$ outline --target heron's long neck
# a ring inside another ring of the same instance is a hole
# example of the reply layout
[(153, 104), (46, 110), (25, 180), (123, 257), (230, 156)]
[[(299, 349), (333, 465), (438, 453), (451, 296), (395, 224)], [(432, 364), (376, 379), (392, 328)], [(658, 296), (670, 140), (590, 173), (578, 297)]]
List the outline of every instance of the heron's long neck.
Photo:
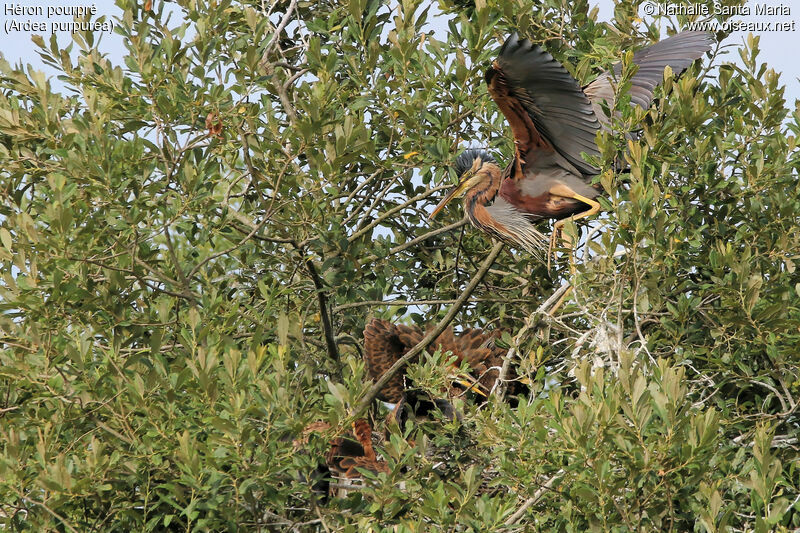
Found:
[[(476, 205), (488, 205), (493, 202), (500, 188), (502, 181), (502, 172), (499, 166), (492, 163), (484, 163), (481, 167), (477, 174), (481, 179), (477, 185), (471, 188), (465, 198), (465, 203), (469, 207), (473, 207)], [(468, 213), (473, 210), (467, 209)]]

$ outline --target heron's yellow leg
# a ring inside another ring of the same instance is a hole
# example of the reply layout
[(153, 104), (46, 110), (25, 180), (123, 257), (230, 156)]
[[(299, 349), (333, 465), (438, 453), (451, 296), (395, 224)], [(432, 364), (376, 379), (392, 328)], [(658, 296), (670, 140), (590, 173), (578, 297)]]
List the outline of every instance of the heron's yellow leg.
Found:
[[(550, 194), (579, 200), (590, 207), (586, 210), (570, 217), (573, 221), (593, 215), (599, 212), (600, 208), (600, 203), (576, 193), (566, 185), (558, 184), (549, 190)], [(570, 237), (562, 233), (566, 218), (555, 222), (550, 242), (550, 249), (548, 253), (548, 270), (550, 257), (555, 246), (559, 234), (561, 234), (565, 246), (569, 251), (569, 264), (570, 274), (574, 275), (576, 271), (573, 254), (572, 241)], [(561, 306), (573, 288), (571, 286), (550, 310), (550, 315), (553, 315), (557, 309)]]

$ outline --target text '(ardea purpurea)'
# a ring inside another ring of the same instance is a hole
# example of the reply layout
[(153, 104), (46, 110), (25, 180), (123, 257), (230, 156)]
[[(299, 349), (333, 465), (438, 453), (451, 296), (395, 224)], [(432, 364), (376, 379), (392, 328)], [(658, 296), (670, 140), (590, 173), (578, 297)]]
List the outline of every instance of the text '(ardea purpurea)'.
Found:
[[(457, 158), (454, 165), (459, 181), (431, 213), (431, 219), (452, 199), (465, 193), (464, 208), (472, 224), (495, 237), (540, 256), (550, 242), (536, 228), (535, 223), (543, 219), (557, 219), (552, 236), (557, 234), (567, 217), (582, 218), (597, 213), (601, 207), (595, 199), (602, 191), (591, 181), (601, 170), (584, 160), (582, 153), (598, 158), (600, 152), (595, 141), (597, 132), (610, 122), (602, 107), (603, 101), (613, 107), (615, 80), (619, 78), (622, 68), (619, 63), (582, 88), (564, 67), (542, 48), (514, 33), (506, 40), (485, 76), (489, 92), (510, 125), (514, 138), (516, 154), (504, 170), (490, 154), (482, 150), (468, 149)], [(631, 60), (638, 68), (630, 80), (630, 102), (647, 110), (653, 99), (653, 89), (663, 81), (665, 67), (669, 66), (676, 75), (681, 73), (712, 47), (713, 36), (705, 32), (682, 32), (636, 52)]]

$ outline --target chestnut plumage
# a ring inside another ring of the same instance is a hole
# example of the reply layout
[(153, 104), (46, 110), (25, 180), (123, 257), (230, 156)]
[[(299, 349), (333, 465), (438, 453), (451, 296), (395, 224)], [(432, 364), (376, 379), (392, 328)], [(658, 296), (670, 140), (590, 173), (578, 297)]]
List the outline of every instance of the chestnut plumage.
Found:
[[(613, 81), (622, 71), (618, 64), (583, 88), (547, 51), (514, 33), (508, 38), (485, 75), (488, 91), (508, 122), (514, 138), (515, 153), (512, 161), (502, 170), (491, 154), (471, 148), (456, 158), (455, 167), (459, 182), (431, 213), (431, 219), (452, 199), (464, 194), (465, 211), (473, 225), (492, 235), (541, 257), (549, 240), (536, 229), (535, 223), (542, 219), (557, 219), (555, 231), (566, 217), (582, 218), (597, 213), (600, 207), (595, 200), (601, 191), (591, 183), (599, 169), (584, 158), (600, 156), (595, 140), (597, 132), (610, 122), (602, 110), (603, 101), (611, 106), (614, 95)], [(677, 76), (712, 47), (713, 36), (706, 32), (682, 32), (636, 52), (632, 61), (638, 68), (631, 80), (630, 96), (632, 104), (647, 108), (652, 102), (654, 88), (661, 83), (667, 65)]]

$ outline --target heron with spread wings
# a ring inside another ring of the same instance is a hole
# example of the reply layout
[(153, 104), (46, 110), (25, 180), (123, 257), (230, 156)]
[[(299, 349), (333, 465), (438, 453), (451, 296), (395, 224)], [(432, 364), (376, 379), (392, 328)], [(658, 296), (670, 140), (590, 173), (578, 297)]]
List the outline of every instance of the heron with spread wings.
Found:
[[(474, 226), (502, 240), (540, 256), (552, 246), (553, 241), (544, 237), (534, 224), (541, 219), (557, 219), (553, 233), (554, 239), (567, 217), (582, 218), (598, 213), (600, 206), (596, 199), (601, 189), (591, 181), (601, 170), (584, 160), (582, 154), (597, 157), (600, 153), (595, 141), (596, 133), (610, 121), (601, 108), (604, 101), (610, 106), (614, 96), (613, 80), (621, 75), (621, 65), (617, 65), (583, 88), (546, 50), (513, 33), (504, 43), (497, 58), (485, 74), (489, 92), (510, 125), (515, 145), (514, 159), (502, 170), (493, 156), (482, 150), (468, 149), (457, 158), (454, 165), (459, 181), (431, 213), (431, 219), (452, 199), (464, 194), (464, 210)], [(653, 100), (653, 89), (662, 82), (666, 65), (677, 75), (712, 48), (713, 36), (706, 32), (682, 32), (634, 53), (633, 62), (638, 68), (630, 80), (631, 103), (647, 109)]]
[[(496, 344), (496, 340), (501, 334), (500, 330), (489, 331), (478, 328), (468, 328), (457, 334), (449, 327), (428, 347), (428, 352), (433, 353), (438, 349), (444, 352), (449, 352), (455, 357), (456, 365), (466, 362), (471, 372), (467, 377), (469, 382), (459, 380), (457, 383), (485, 398), (494, 388), (500, 372), (506, 350)], [(380, 319), (374, 318), (367, 322), (364, 332), (364, 357), (370, 377), (376, 381), (398, 360), (423, 339), (425, 333), (419, 327), (393, 323)], [(405, 368), (394, 374), (377, 396), (380, 400), (400, 405), (404, 402), (411, 388), (406, 383)], [(512, 396), (523, 391), (511, 367), (506, 378), (512, 386), (510, 392)], [(447, 417), (454, 417), (456, 413), (449, 413), (448, 402), (435, 402)], [(455, 389), (449, 392), (459, 394)]]

